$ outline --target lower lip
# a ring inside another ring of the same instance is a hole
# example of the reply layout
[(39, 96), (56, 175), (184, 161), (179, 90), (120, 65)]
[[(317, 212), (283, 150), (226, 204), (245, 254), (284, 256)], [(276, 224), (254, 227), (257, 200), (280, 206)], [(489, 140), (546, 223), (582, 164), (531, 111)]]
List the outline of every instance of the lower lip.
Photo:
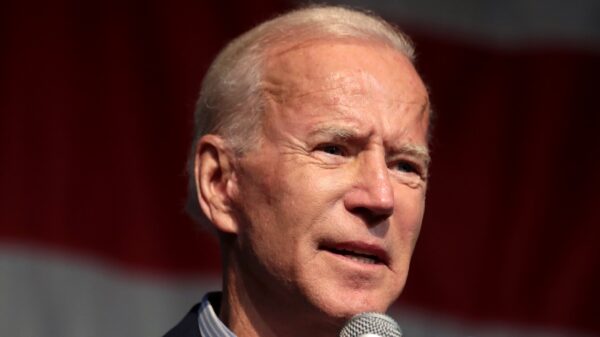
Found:
[(322, 250), (322, 251), (342, 262), (350, 265), (355, 268), (358, 267), (363, 270), (378, 270), (386, 266), (385, 264), (379, 263), (368, 263), (360, 261), (344, 255), (331, 252), (327, 250)]

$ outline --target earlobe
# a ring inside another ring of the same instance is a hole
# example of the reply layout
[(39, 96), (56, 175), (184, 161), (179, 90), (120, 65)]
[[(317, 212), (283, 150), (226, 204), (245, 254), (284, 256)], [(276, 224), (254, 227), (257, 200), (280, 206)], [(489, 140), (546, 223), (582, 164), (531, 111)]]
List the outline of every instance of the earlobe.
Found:
[(218, 231), (235, 234), (238, 232), (238, 227), (231, 203), (232, 184), (234, 184), (235, 176), (232, 163), (232, 155), (221, 137), (216, 135), (205, 135), (198, 141), (196, 149), (194, 170), (198, 200), (203, 211), (212, 224)]

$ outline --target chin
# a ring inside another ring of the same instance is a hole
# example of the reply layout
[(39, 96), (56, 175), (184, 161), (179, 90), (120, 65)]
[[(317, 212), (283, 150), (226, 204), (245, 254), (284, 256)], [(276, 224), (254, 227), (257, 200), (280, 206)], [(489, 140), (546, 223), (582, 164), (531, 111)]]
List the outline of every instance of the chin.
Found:
[[(305, 273), (298, 283), (300, 295), (311, 307), (310, 311), (321, 317), (326, 318), (331, 322), (343, 322), (359, 313), (368, 312), (386, 312), (400, 294), (405, 284), (404, 274), (399, 275), (390, 273), (385, 270), (376, 269), (364, 271), (347, 268), (315, 268), (309, 273)], [(320, 271), (315, 274), (315, 270)]]
[(360, 313), (367, 312), (386, 312), (389, 307), (397, 297), (395, 296), (386, 294), (363, 291), (350, 290), (344, 291), (332, 292), (330, 296), (325, 303), (320, 303), (321, 309), (328, 316), (332, 318), (346, 320)]

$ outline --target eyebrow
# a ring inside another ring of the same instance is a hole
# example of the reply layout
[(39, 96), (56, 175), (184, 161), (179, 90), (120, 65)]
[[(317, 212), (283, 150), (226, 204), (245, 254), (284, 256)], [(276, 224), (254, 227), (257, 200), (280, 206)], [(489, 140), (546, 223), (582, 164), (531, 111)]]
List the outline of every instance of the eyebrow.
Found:
[(431, 161), (431, 156), (430, 156), (428, 148), (425, 146), (409, 143), (408, 144), (404, 144), (395, 150), (396, 153), (406, 155), (413, 156), (422, 160), (426, 167), (428, 167)]
[(355, 138), (362, 136), (354, 130), (347, 128), (335, 126), (322, 126), (314, 130), (309, 133), (310, 136), (328, 136), (333, 137), (337, 139), (341, 139), (345, 140)]

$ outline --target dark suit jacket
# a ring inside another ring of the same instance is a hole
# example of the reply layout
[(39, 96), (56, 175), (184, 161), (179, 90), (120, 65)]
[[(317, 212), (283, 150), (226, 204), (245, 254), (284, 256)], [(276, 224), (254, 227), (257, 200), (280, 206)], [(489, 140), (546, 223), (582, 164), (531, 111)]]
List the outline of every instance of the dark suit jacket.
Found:
[(198, 324), (198, 311), (200, 307), (200, 303), (194, 306), (178, 324), (162, 337), (201, 337)]

